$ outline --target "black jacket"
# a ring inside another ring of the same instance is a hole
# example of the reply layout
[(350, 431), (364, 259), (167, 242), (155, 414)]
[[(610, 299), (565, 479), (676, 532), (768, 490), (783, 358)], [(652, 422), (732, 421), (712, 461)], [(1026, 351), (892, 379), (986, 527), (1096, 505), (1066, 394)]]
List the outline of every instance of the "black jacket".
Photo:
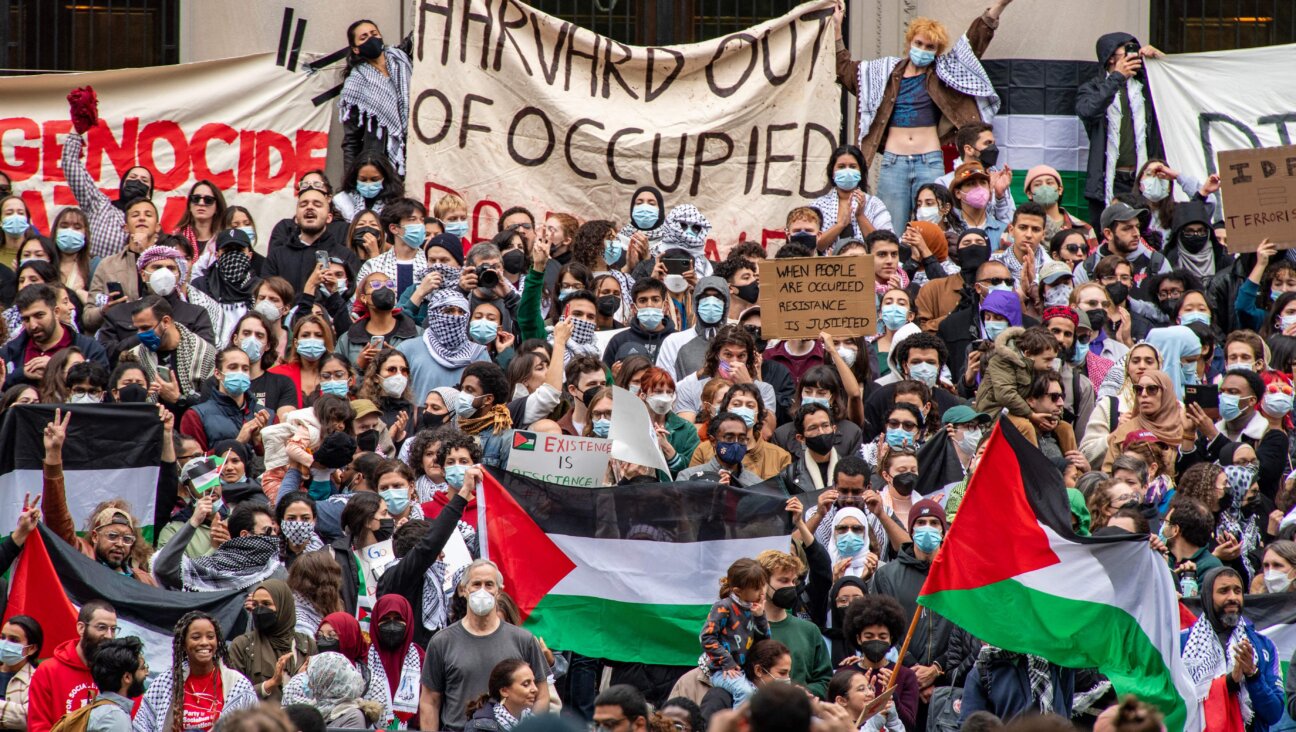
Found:
[[(39, 381), (27, 379), (22, 371), (26, 362), (25, 351), (29, 338), (28, 333), (24, 330), (5, 345), (0, 352), (7, 372), (2, 388), (7, 389), (22, 383), (38, 386)], [(112, 368), (104, 348), (90, 336), (79, 333), (73, 333), (71, 346), (78, 348), (86, 359), (98, 362), (108, 370)], [(64, 328), (70, 327), (65, 324)]]
[[(931, 566), (929, 562), (919, 560), (914, 553), (913, 544), (902, 545), (898, 558), (879, 567), (873, 577), (872, 588), (874, 594), (891, 596), (896, 599), (904, 610), (906, 624), (910, 623), (915, 612), (923, 612), (909, 646), (907, 664), (911, 661), (920, 665), (938, 664), (942, 669), (949, 669), (952, 665), (949, 659), (949, 639), (954, 627), (953, 623), (928, 609), (918, 607), (916, 600), (928, 575)], [(949, 683), (942, 677), (937, 680), (938, 685)]]
[[(1118, 32), (1104, 35), (1097, 41), (1098, 68), (1092, 77), (1079, 86), (1075, 102), (1076, 115), (1081, 119), (1089, 139), (1089, 151), (1087, 167), (1087, 178), (1084, 194), (1086, 198), (1105, 203), (1106, 159), (1108, 131), (1107, 126), (1107, 109), (1128, 81), (1119, 73), (1105, 71), (1107, 60), (1118, 47), (1135, 38), (1131, 34)], [(1164, 158), (1164, 151), (1151, 94), (1145, 73), (1141, 72), (1135, 77), (1142, 82), (1147, 135), (1146, 154), (1148, 158)]]
[(603, 354), (603, 361), (610, 368), (617, 362), (636, 354), (644, 355), (655, 363), (661, 344), (666, 337), (676, 332), (672, 320), (663, 318), (661, 331), (648, 332), (636, 317), (631, 319), (629, 327), (611, 338)]
[[(132, 319), (134, 303), (126, 303), (104, 310), (104, 321), (95, 337), (115, 363), (121, 352), (133, 347), (139, 342), (134, 337), (137, 332)], [(174, 320), (207, 342), (216, 345), (213, 326), (208, 312), (204, 308), (180, 299), (178, 293), (174, 292), (165, 298), (172, 308)]]
[(274, 247), (269, 250), (264, 275), (283, 277), (291, 284), (296, 292), (302, 292), (306, 282), (316, 265), (315, 252), (322, 250), (327, 252), (331, 258), (337, 258), (348, 264), (352, 271), (356, 271), (360, 268), (355, 253), (335, 236), (333, 230), (327, 227), (313, 245), (307, 245), (301, 241), (299, 234), (291, 238), (281, 246)]
[[(414, 620), (414, 642), (421, 647), (426, 647), (433, 634), (423, 626), (423, 588), (426, 570), (437, 560), (453, 532), (456, 530), (467, 501), (456, 494), (432, 521), (432, 526), (413, 548), (402, 558), (387, 569), (379, 579), (376, 596), (392, 593), (403, 595), (410, 603)], [(349, 593), (345, 585), (347, 565), (342, 565), (344, 573), (344, 597)], [(353, 586), (356, 581), (356, 576), (353, 568), (349, 575)], [(353, 588), (349, 595), (354, 599), (355, 593)]]

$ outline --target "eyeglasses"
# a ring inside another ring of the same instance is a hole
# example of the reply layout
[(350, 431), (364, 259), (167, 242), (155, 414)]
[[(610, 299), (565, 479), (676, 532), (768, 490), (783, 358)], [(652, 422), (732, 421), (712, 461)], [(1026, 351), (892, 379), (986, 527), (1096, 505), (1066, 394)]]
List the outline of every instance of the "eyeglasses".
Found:
[(1136, 396), (1141, 396), (1145, 394), (1155, 397), (1161, 393), (1162, 389), (1160, 385), (1153, 384), (1151, 385), (1134, 385), (1133, 389)]
[(599, 732), (599, 730), (606, 730), (610, 732), (619, 728), (624, 723), (630, 721), (625, 716), (614, 720), (610, 720), (594, 721), (590, 722), (587, 728), (589, 732)]
[(371, 290), (387, 289), (396, 290), (396, 282), (389, 280), (385, 280), (381, 281), (377, 280), (370, 280), (367, 287)]
[(833, 531), (838, 535), (844, 535), (848, 533), (853, 533), (862, 535), (865, 529), (861, 526), (854, 526), (838, 525)]
[(75, 395), (92, 395), (97, 396), (103, 394), (103, 390), (96, 387), (90, 387), (76, 386), (71, 388), (71, 393)]
[(193, 204), (208, 205), (213, 205), (218, 201), (213, 195), (197, 194), (191, 194), (189, 197), (189, 202)]
[(993, 286), (1008, 285), (1013, 284), (1013, 280), (1009, 278), (994, 277), (980, 280), (977, 282)]
[(132, 533), (124, 533), (113, 531), (104, 533), (104, 538), (110, 543), (115, 544), (119, 543), (129, 547), (133, 545), (136, 541), (136, 536)]
[(911, 420), (903, 420), (891, 419), (887, 421), (886, 426), (889, 429), (895, 429), (916, 430), (918, 426), (917, 423)]
[(1065, 395), (1061, 392), (1049, 392), (1045, 395), (1052, 401), (1060, 402), (1065, 400)]
[(1184, 289), (1171, 289), (1169, 290), (1162, 290), (1158, 292), (1158, 299), (1162, 301), (1170, 300), (1183, 297)]

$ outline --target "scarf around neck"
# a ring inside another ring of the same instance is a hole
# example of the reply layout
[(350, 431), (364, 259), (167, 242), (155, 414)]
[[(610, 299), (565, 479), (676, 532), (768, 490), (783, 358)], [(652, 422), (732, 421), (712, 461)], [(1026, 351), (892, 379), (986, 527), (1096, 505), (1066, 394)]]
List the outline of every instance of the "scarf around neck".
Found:
[[(468, 302), (461, 294), (451, 288), (442, 288), (433, 297), (426, 318), (427, 326), (423, 335), (424, 342), (432, 358), (446, 369), (459, 369), (476, 359), (485, 351), (484, 347), (469, 340), (467, 330), (468, 318)], [(465, 313), (461, 315), (451, 315), (440, 311), (447, 306), (456, 306)]]
[(281, 566), (278, 555), (279, 543), (278, 538), (273, 536), (246, 536), (232, 538), (210, 555), (196, 559), (184, 557), (182, 563), (183, 588), (187, 591), (215, 591), (245, 588), (266, 579)]
[(409, 87), (412, 65), (406, 53), (395, 47), (386, 47), (383, 52), (387, 63), (388, 78), (367, 61), (356, 66), (345, 81), (338, 102), (339, 122), (344, 123), (353, 117), (363, 126), (372, 128), (379, 138), (386, 137), (386, 152), (398, 174), (405, 175), (404, 156), (406, 125), (409, 115)]

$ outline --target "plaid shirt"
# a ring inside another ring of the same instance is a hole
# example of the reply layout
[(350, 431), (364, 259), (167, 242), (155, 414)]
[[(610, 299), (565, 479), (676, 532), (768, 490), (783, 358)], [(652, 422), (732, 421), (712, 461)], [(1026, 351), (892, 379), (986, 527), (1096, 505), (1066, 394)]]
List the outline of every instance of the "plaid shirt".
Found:
[(67, 136), (64, 146), (61, 165), (65, 177), (79, 206), (85, 213), (89, 221), (90, 231), (90, 256), (102, 258), (121, 252), (126, 246), (128, 238), (124, 230), (125, 221), (124, 212), (115, 206), (110, 198), (98, 188), (88, 171), (82, 159), (84, 141), (81, 135), (73, 133)]

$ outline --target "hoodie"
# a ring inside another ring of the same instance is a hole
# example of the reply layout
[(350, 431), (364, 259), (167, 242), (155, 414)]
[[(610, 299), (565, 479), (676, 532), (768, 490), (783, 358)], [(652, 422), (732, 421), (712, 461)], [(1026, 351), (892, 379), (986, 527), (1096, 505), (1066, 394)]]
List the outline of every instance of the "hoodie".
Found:
[(910, 622), (917, 611), (922, 613), (908, 650), (912, 662), (921, 665), (939, 664), (943, 669), (952, 668), (948, 658), (949, 639), (954, 627), (952, 622), (926, 609), (918, 607), (917, 598), (930, 571), (931, 563), (917, 558), (912, 543), (906, 543), (901, 549), (898, 558), (879, 567), (873, 578), (872, 587), (873, 594), (886, 595), (896, 598), (904, 610), (906, 622)]
[(1017, 349), (1016, 340), (1025, 330), (1019, 327), (1008, 327), (995, 340), (995, 347), (983, 372), (983, 379), (977, 392), (974, 409), (989, 414), (997, 414), (1000, 409), (1007, 409), (1012, 416), (1027, 418), (1034, 412), (1027, 403), (1025, 396), (1034, 378), (1032, 363)]
[(263, 276), (280, 276), (287, 280), (293, 287), (296, 292), (303, 292), (305, 284), (316, 265), (315, 255), (317, 251), (326, 251), (330, 257), (346, 262), (351, 271), (357, 271), (361, 266), (354, 252), (342, 242), (335, 238), (334, 230), (326, 227), (319, 238), (312, 244), (308, 245), (300, 239), (300, 233), (284, 242), (282, 246), (274, 247), (269, 250)]
[(32, 675), (28, 692), (28, 732), (47, 732), (62, 716), (89, 703), (98, 690), (92, 679), (89, 669), (81, 659), (77, 651), (79, 637), (65, 641), (57, 646), (51, 659), (39, 665)]
[(655, 363), (665, 339), (675, 332), (673, 323), (669, 318), (663, 317), (661, 330), (655, 332), (649, 331), (644, 327), (637, 317), (632, 317), (629, 326), (611, 338), (603, 352), (603, 361), (610, 368), (616, 363), (632, 355), (640, 354), (646, 356)]
[[(1076, 113), (1081, 119), (1089, 139), (1089, 151), (1087, 163), (1087, 175), (1084, 196), (1091, 201), (1107, 202), (1107, 174), (1108, 158), (1108, 109), (1127, 83), (1125, 77), (1113, 71), (1105, 71), (1107, 61), (1117, 48), (1129, 41), (1138, 41), (1135, 37), (1125, 31), (1102, 35), (1095, 45), (1100, 72), (1079, 86), (1076, 98)], [(1142, 127), (1146, 138), (1144, 149), (1145, 159), (1164, 158), (1164, 151), (1151, 94), (1147, 92), (1145, 73), (1135, 76), (1143, 86), (1143, 100), (1139, 107), (1144, 119), (1133, 124), (1136, 132)]]
[[(1195, 277), (1203, 289), (1207, 287), (1215, 273), (1227, 270), (1233, 260), (1224, 246), (1219, 242), (1211, 225), (1212, 214), (1210, 204), (1194, 199), (1186, 202), (1177, 203), (1174, 208), (1171, 233), (1163, 254), (1173, 269), (1186, 271)], [(1182, 230), (1191, 224), (1203, 224), (1207, 229), (1207, 244), (1200, 252), (1192, 253), (1183, 246)]]
[[(657, 356), (656, 365), (670, 373), (677, 383), (685, 377), (701, 369), (705, 360), (705, 355), (716, 329), (725, 323), (723, 314), (721, 322), (708, 326), (695, 316), (695, 325), (691, 328), (677, 332), (663, 342)], [(725, 315), (730, 311), (730, 291), (728, 281), (715, 275), (700, 278), (694, 290), (694, 308), (695, 314), (699, 301), (710, 292), (722, 300)]]

